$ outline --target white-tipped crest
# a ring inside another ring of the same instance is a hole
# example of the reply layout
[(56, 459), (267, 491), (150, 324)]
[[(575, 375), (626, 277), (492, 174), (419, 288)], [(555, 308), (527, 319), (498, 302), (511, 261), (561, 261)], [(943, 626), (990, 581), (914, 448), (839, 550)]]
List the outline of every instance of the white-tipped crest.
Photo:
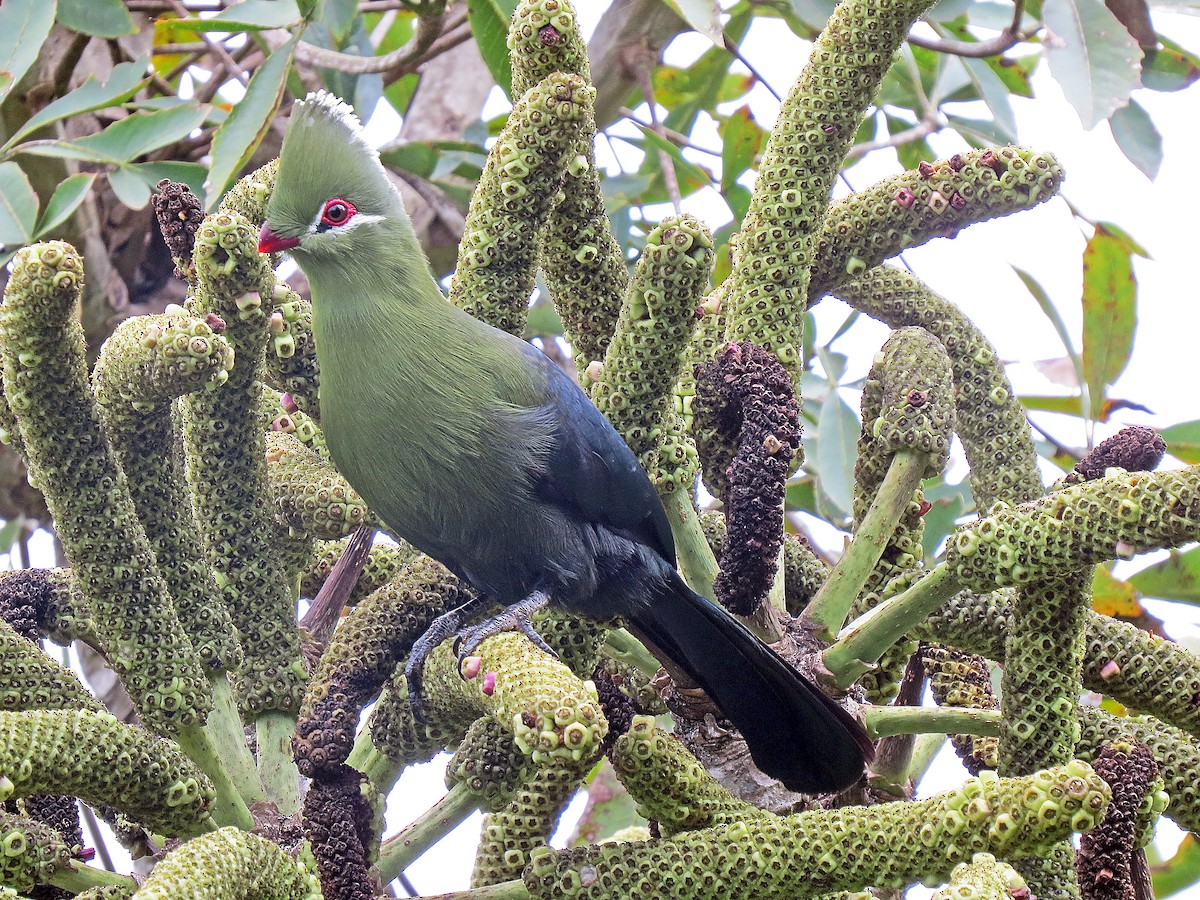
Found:
[(308, 116), (314, 118), (323, 117), (334, 124), (342, 126), (352, 140), (370, 153), (373, 158), (378, 159), (378, 151), (367, 142), (362, 125), (352, 106), (344, 100), (331, 92), (323, 89), (309, 93), (303, 101), (298, 101), (294, 106), (292, 115)]

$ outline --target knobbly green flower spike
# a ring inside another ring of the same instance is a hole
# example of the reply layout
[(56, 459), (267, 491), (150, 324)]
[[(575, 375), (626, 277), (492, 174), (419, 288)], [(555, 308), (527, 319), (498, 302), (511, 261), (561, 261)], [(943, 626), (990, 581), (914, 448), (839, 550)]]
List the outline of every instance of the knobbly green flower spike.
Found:
[(819, 37), (801, 75), (783, 104), (763, 154), (750, 207), (745, 217), (735, 259), (729, 296), (727, 338), (732, 341), (750, 340), (772, 351), (797, 381), (802, 365), (803, 325), (816, 235), (820, 233), (828, 205), (832, 184), (862, 118), (908, 29), (930, 4), (925, 0), (842, 0)]
[(356, 606), (340, 625), (318, 663), (305, 695), (292, 744), (296, 763), (302, 774), (310, 775), (345, 762), (352, 748), (360, 711), (385, 682), (419, 636), (439, 614), (462, 605), (472, 595), (440, 564), (422, 555), (403, 569), (396, 577)]
[(481, 717), (470, 726), (447, 767), (445, 776), (447, 789), (461, 784), (472, 796), (479, 807), (490, 812), (496, 812), (506, 807), (516, 792), (531, 776), (529, 757), (521, 752), (514, 743), (511, 732), (493, 718)]
[[(31, 569), (0, 571), (0, 606), (19, 605), (25, 609), (30, 630), (24, 635), (32, 640), (35, 634), (46, 637), (65, 646), (78, 639), (98, 648), (100, 644), (90, 610), (82, 593), (72, 582), (70, 569)], [(13, 618), (6, 612), (3, 617), (11, 622)]]
[(124, 321), (103, 345), (92, 375), (100, 416), (122, 470), (137, 474), (129, 482), (131, 495), (181, 624), (208, 673), (237, 668), (242, 652), (211, 568), (196, 552), (202, 541), (177, 453), (178, 429), (171, 402), (190, 391), (215, 389), (225, 382), (234, 363), (233, 352), (222, 335), (224, 323), (214, 315), (208, 322), (177, 312), (139, 317)]
[(543, 900), (566, 898), (608, 898), (673, 897), (693, 900), (726, 898), (733, 882), (748, 896), (772, 900), (836, 890), (858, 890), (867, 885), (896, 889), (916, 880), (947, 879), (955, 865), (982, 851), (1002, 857), (1040, 852), (1075, 831), (1087, 831), (1102, 819), (1109, 803), (1109, 789), (1087, 764), (1078, 761), (1022, 777), (1003, 780), (990, 771), (968, 780), (957, 790), (922, 801), (811, 811), (785, 817), (754, 818), (722, 827), (699, 830), (657, 842), (605, 845), (557, 852), (545, 850), (535, 853), (523, 878), (531, 897)]
[(295, 610), (284, 566), (263, 536), (272, 532), (260, 410), (265, 350), (270, 335), (268, 299), (272, 296), (274, 277), (265, 258), (257, 253), (257, 232), (250, 222), (237, 213), (219, 212), (206, 218), (197, 233), (194, 254), (199, 286), (189, 305), (199, 318), (214, 313), (226, 323), (225, 336), (236, 353), (236, 363), (226, 383), (219, 390), (189, 395), (185, 400), (185, 446), (189, 482), (207, 553), (234, 623), (240, 633), (255, 638), (242, 644), (246, 659), (238, 675), (239, 701), (247, 717), (256, 718), (268, 711), (292, 712), (299, 707), (305, 675), (295, 621)]
[(133, 897), (135, 892), (133, 886), (115, 885), (108, 885), (90, 888), (75, 895), (75, 900), (129, 900)]
[(485, 815), (471, 883), (474, 888), (492, 885), (520, 877), (536, 851), (546, 846), (563, 811), (595, 759), (582, 758), (578, 760), (556, 759), (535, 767), (527, 783), (520, 787), (505, 809)]
[[(372, 782), (378, 785), (398, 774), (400, 770), (409, 765), (428, 761), (441, 751), (464, 737), (469, 725), (456, 718), (443, 721), (432, 718), (427, 710), (420, 725), (414, 719), (402, 667), (398, 667), (385, 685), (371, 715), (369, 729), (371, 749), (365, 753), (362, 762), (351, 757), (353, 764), (372, 775)], [(388, 770), (384, 777), (376, 777), (376, 770)]]
[(631, 727), (615, 741), (610, 756), (616, 775), (637, 802), (638, 814), (656, 821), (663, 836), (719, 825), (729, 825), (747, 820), (772, 818), (772, 814), (746, 803), (733, 795), (710, 775), (676, 736), (661, 728), (651, 716), (634, 716)]
[(457, 661), (445, 643), (430, 656), (425, 667), (426, 703), (431, 721), (444, 721), (448, 718), (470, 722), (482, 715), (490, 715), (511, 731), (517, 747), (539, 764), (549, 764), (556, 760), (591, 762), (598, 754), (608, 728), (592, 681), (581, 681), (564, 663), (551, 657), (517, 633), (506, 632), (486, 640), (477, 650), (478, 663), (464, 663), (465, 678), (459, 675)]
[[(714, 255), (711, 232), (694, 216), (669, 217), (651, 230), (629, 286), (614, 333), (590, 390), (592, 399), (634, 451), (663, 495), (681, 488), (690, 490), (699, 469), (694, 448), (689, 447), (672, 406), (673, 388), (687, 352), (696, 321), (695, 310), (711, 276)], [(683, 444), (684, 465), (680, 468), (671, 457), (672, 444)]]
[(564, 173), (576, 154), (579, 123), (591, 119), (595, 89), (577, 75), (553, 73), (521, 94), (489, 155), (478, 187), (473, 194), (449, 299), (474, 317), (519, 336), (524, 332), (536, 271), (537, 241), (530, 238), (541, 230), (551, 213)]
[[(622, 249), (611, 233), (594, 156), (595, 122), (590, 108), (575, 130), (576, 149), (566, 168), (561, 195), (541, 235), (540, 265), (550, 293), (563, 320), (565, 336), (572, 346), (581, 372), (593, 361), (603, 360), (621, 305), (628, 276)], [(569, 0), (521, 0), (514, 13), (508, 39), (513, 72), (513, 97), (520, 97), (552, 73), (561, 72), (579, 76), (586, 85), (591, 83), (589, 61), (574, 9)]]
[(56, 872), (69, 864), (71, 853), (61, 835), (51, 827), (27, 817), (10, 813), (0, 809), (0, 883), (16, 891), (28, 892), (37, 885), (47, 883)]
[(1094, 564), (1155, 548), (1177, 546), (1200, 538), (1200, 467), (1151, 473), (1129, 473), (1113, 469), (1106, 477), (1068, 487), (1038, 500), (1013, 507), (994, 506), (989, 515), (955, 531), (947, 546), (946, 563), (963, 586), (978, 590), (1034, 583), (1081, 566)]
[[(953, 422), (954, 402), (950, 361), (941, 342), (924, 329), (909, 327), (896, 330), (880, 350), (864, 384), (862, 400), (862, 426), (855, 465), (854, 513), (856, 546), (847, 549), (830, 580), (831, 586), (853, 574), (859, 597), (850, 607), (850, 617), (857, 617), (908, 586), (917, 570), (923, 568), (923, 479), (940, 475), (948, 461)], [(881, 658), (877, 669), (860, 678), (870, 700), (885, 702), (893, 697), (916, 642), (902, 639)], [(871, 570), (862, 570), (872, 559), (876, 560)]]
[(987, 511), (994, 502), (1022, 503), (1040, 497), (1043, 491), (1037, 464), (1037, 457), (1024, 411), (993, 347), (976, 327), (956, 306), (932, 291), (911, 273), (882, 265), (837, 288), (835, 294), (853, 307), (894, 328), (918, 325), (937, 337), (948, 350), (956, 393), (955, 426), (970, 465), (971, 485), (978, 509)]
[(178, 900), (183, 897), (199, 900), (323, 900), (317, 877), (270, 840), (232, 827), (226, 827), (187, 842), (161, 859), (136, 895), (139, 900)]
[(79, 307), (83, 277), (83, 261), (69, 244), (53, 242), (26, 247), (17, 254), (0, 313), (5, 374), (4, 385), (10, 407), (17, 417), (29, 466), (45, 495), (79, 587), (84, 592), (109, 661), (133, 699), (144, 722), (162, 734), (176, 734), (183, 727), (202, 722), (212, 700), (197, 657), (181, 627), (135, 511), (126, 480), (102, 431), (88, 381)]
[[(1082, 677), (1084, 688), (1103, 693), (1131, 708), (1142, 710), (1194, 735), (1200, 736), (1200, 711), (1193, 699), (1200, 694), (1200, 657), (1174, 642), (1163, 640), (1132, 625), (1090, 611), (1086, 615), (1084, 658)], [(1012, 590), (980, 595), (963, 592), (952, 598), (919, 629), (922, 634), (992, 659), (1003, 659), (1005, 636), (1010, 627)]]
[(336, 540), (346, 537), (371, 518), (365, 502), (332, 465), (291, 434), (278, 431), (266, 433), (266, 454), (269, 483), (277, 515), (293, 532), (324, 540)]
[[(356, 606), (370, 594), (394, 578), (401, 568), (414, 560), (418, 552), (409, 545), (376, 542), (371, 548), (365, 564), (348, 602), (349, 606)], [(317, 541), (314, 550), (314, 559), (301, 577), (301, 596), (314, 597), (344, 551), (346, 545), (344, 541)]]
[(968, 225), (1032, 208), (1056, 195), (1064, 179), (1062, 167), (1053, 155), (1015, 146), (992, 149), (976, 149), (893, 176), (830, 204), (817, 243), (807, 296), (810, 305), (845, 282), (863, 274), (905, 250), (920, 246), (936, 237), (951, 237)]
[(969, 862), (960, 863), (953, 871), (949, 883), (933, 894), (933, 900), (1014, 900), (1019, 897), (1028, 896), (1028, 888), (1019, 873), (1008, 864), (998, 860), (991, 853), (976, 853)]
[(74, 673), (46, 653), (34, 642), (18, 634), (5, 621), (0, 621), (0, 709), (12, 711), (62, 709), (86, 709), (102, 711), (103, 707), (83, 686)]
[(279, 160), (272, 160), (241, 180), (230, 189), (219, 205), (219, 210), (228, 213), (236, 213), (249, 222), (256, 232), (266, 219), (266, 209), (274, 186)]
[[(993, 693), (989, 668), (983, 658), (964, 653), (952, 647), (927, 643), (921, 647), (921, 660), (928, 678), (932, 695), (939, 705), (980, 709), (999, 709), (999, 704)], [(956, 752), (970, 773), (976, 776), (982, 769), (995, 769), (998, 765), (998, 739), (994, 737), (967, 735), (951, 735), (951, 740)]]
[(124, 724), (108, 713), (88, 711), (40, 711), (0, 712), (0, 800), (45, 793), (63, 794), (77, 797), (90, 804), (113, 806), (151, 830), (170, 836), (187, 836), (204, 832), (212, 826), (207, 810), (215, 795), (208, 778), (174, 745), (138, 728)]
[(318, 390), (320, 381), (318, 363), (312, 329), (312, 303), (297, 294), (285, 284), (275, 284), (272, 296), (272, 310), (269, 322), (270, 338), (265, 359), (267, 380), (289, 396), (298, 409), (314, 417), (319, 417)]
[(695, 421), (694, 412), (697, 368), (710, 362), (724, 343), (727, 319), (724, 309), (731, 281), (727, 278), (710, 292), (696, 310), (698, 319), (686, 360), (674, 389), (685, 426), (694, 439), (702, 466), (703, 483), (715, 497), (723, 500), (728, 490), (727, 471), (737, 448), (711, 424)]

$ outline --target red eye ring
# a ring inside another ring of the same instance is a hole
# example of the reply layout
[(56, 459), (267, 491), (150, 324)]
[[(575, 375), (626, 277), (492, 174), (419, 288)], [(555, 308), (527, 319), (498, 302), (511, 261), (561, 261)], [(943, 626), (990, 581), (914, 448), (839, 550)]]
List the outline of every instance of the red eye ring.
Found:
[(326, 202), (322, 211), (321, 223), (334, 227), (343, 225), (351, 219), (357, 212), (357, 208), (350, 202), (340, 198), (334, 198)]

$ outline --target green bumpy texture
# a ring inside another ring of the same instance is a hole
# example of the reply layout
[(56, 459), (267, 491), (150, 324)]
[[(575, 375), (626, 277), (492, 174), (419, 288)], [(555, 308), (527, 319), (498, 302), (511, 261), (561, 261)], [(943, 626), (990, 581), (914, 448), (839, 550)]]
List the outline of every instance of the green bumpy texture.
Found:
[(838, 6), (816, 42), (802, 74), (783, 103), (762, 157), (751, 203), (744, 220), (734, 260), (728, 310), (728, 341), (750, 340), (772, 351), (797, 381), (802, 367), (803, 328), (815, 242), (827, 210), (833, 180), (856, 132), (865, 108), (872, 100), (912, 22), (930, 5), (928, 0), (848, 0)]
[(300, 410), (315, 418), (319, 418), (318, 392), (320, 383), (318, 362), (312, 328), (313, 311), (310, 301), (302, 297), (285, 284), (278, 282), (273, 290), (271, 315), (269, 321), (270, 339), (265, 357), (265, 376), (270, 384), (289, 395)]
[[(406, 565), (416, 557), (417, 551), (409, 545), (376, 542), (371, 547), (366, 561), (348, 601), (348, 606), (356, 606), (370, 594), (391, 580)], [(317, 541), (314, 550), (314, 558), (301, 577), (301, 596), (314, 597), (345, 550), (345, 541)]]
[[(981, 657), (967, 654), (948, 646), (930, 644), (922, 647), (921, 658), (934, 699), (939, 705), (984, 710), (994, 710), (1000, 707), (993, 692), (989, 666)], [(998, 768), (999, 741), (996, 736), (951, 735), (951, 740), (956, 752), (970, 773), (977, 774), (984, 769)]]
[(208, 557), (222, 589), (225, 603), (240, 634), (253, 638), (243, 642), (244, 662), (238, 673), (239, 702), (246, 717), (252, 719), (268, 711), (295, 711), (299, 706), (306, 676), (295, 619), (295, 606), (284, 561), (275, 554), (273, 542), (263, 538), (273, 533), (261, 421), (265, 348), (269, 337), (269, 305), (275, 280), (266, 258), (257, 253), (257, 232), (252, 223), (236, 213), (219, 212), (206, 218), (197, 233), (193, 256), (200, 287), (189, 303), (195, 315), (217, 314), (226, 324), (225, 335), (237, 357), (228, 381), (216, 391), (192, 394), (185, 398), (185, 445), (188, 478)]
[(970, 467), (971, 486), (978, 510), (985, 510), (998, 501), (1020, 503), (1039, 498), (1043, 493), (1034, 446), (1025, 413), (993, 346), (956, 306), (929, 289), (915, 275), (889, 266), (880, 266), (837, 288), (835, 294), (849, 305), (893, 327), (920, 326), (941, 340), (950, 358), (956, 395), (955, 426)]
[(215, 794), (207, 776), (176, 746), (141, 729), (124, 724), (108, 713), (78, 710), (57, 711), (0, 712), (0, 800), (48, 793), (75, 796), (90, 804), (112, 806), (148, 828), (168, 836), (190, 836), (207, 830), (211, 822), (207, 810)]
[(662, 729), (651, 716), (635, 716), (629, 729), (615, 741), (610, 756), (614, 771), (635, 801), (640, 815), (658, 822), (661, 833), (668, 837), (682, 832), (759, 818), (771, 818), (771, 814), (739, 799), (710, 775), (675, 735)]
[[(571, 343), (580, 372), (594, 361), (603, 360), (620, 309), (628, 275), (621, 246), (614, 238), (605, 208), (594, 152), (596, 125), (590, 107), (576, 129), (576, 149), (565, 173), (561, 194), (541, 234), (539, 261), (549, 291), (563, 321), (565, 337)], [(508, 37), (513, 74), (513, 97), (520, 97), (552, 73), (572, 73), (591, 85), (590, 67), (575, 11), (569, 0), (521, 0), (514, 13)]]
[(692, 487), (698, 472), (698, 458), (673, 407), (673, 389), (689, 347), (696, 322), (695, 310), (710, 279), (715, 257), (711, 233), (703, 223), (691, 215), (666, 218), (648, 234), (601, 368), (589, 390), (593, 401), (632, 448), (661, 494)]
[(858, 890), (867, 885), (897, 889), (915, 880), (945, 880), (955, 865), (982, 851), (1004, 856), (1041, 852), (1075, 831), (1086, 831), (1102, 819), (1109, 802), (1109, 787), (1084, 763), (1076, 761), (1028, 776), (1004, 780), (989, 771), (966, 781), (959, 789), (922, 801), (804, 812), (788, 817), (755, 818), (656, 842), (598, 846), (555, 853), (546, 849), (535, 854), (523, 878), (531, 896), (537, 900), (568, 898), (615, 898), (672, 897), (682, 900), (731, 900), (730, 885), (738, 884), (738, 896), (769, 900), (840, 890)]
[(270, 490), (277, 516), (293, 533), (330, 541), (346, 537), (356, 529), (372, 520), (365, 501), (330, 463), (306, 446), (295, 435), (273, 430), (265, 435), (265, 453)]
[(499, 137), (491, 149), (479, 183), (472, 196), (449, 299), (466, 312), (498, 328), (519, 336), (524, 332), (536, 271), (537, 241), (529, 239), (540, 231), (552, 212), (563, 174), (576, 154), (580, 123), (591, 119), (595, 89), (577, 75), (553, 73), (520, 95)]
[(317, 877), (288, 855), (276, 843), (230, 826), (193, 839), (171, 852), (157, 864), (144, 884), (135, 894), (138, 900), (323, 900)]
[(991, 149), (974, 149), (882, 180), (829, 205), (816, 246), (808, 290), (809, 306), (848, 280), (860, 276), (903, 251), (923, 245), (934, 237), (953, 237), (965, 226), (1032, 208), (1056, 195), (1065, 175), (1055, 156), (1016, 146)]
[(949, 883), (934, 893), (931, 900), (1013, 900), (1018, 896), (1025, 896), (1028, 890), (1024, 880), (1014, 868), (989, 853), (976, 853), (969, 862), (960, 863), (953, 871)]
[[(269, 162), (242, 179), (229, 190), (219, 205), (220, 211), (236, 213), (249, 222), (257, 232), (267, 217), (267, 208), (274, 185), (280, 160), (276, 159)], [(277, 259), (273, 257), (271, 262), (278, 263)]]
[(357, 605), (336, 630), (312, 676), (303, 701), (292, 746), (298, 768), (307, 776), (345, 762), (350, 753), (361, 709), (382, 686), (413, 645), (437, 616), (466, 602), (472, 596), (442, 564), (420, 555), (385, 585)]
[(592, 764), (592, 760), (557, 759), (535, 768), (527, 782), (520, 786), (505, 809), (485, 815), (472, 878), (472, 887), (482, 887), (520, 878), (534, 852), (546, 846), (560, 816)]
[(207, 672), (235, 669), (241, 660), (241, 649), (211, 568), (195, 550), (202, 544), (177, 450), (179, 435), (171, 401), (193, 390), (213, 390), (226, 382), (234, 362), (233, 351), (219, 331), (225, 326), (216, 319), (209, 323), (181, 312), (137, 317), (122, 322), (102, 347), (92, 375), (100, 416), (122, 470), (135, 475), (129, 482), (131, 495), (180, 622)]
[(0, 328), (3, 332), (4, 386), (10, 407), (17, 417), (30, 469), (46, 497), (78, 585), (84, 593), (109, 661), (133, 699), (145, 724), (168, 736), (205, 718), (212, 699), (197, 656), (181, 627), (134, 507), (126, 480), (102, 431), (88, 381), (83, 334), (79, 318), (84, 264), (72, 246), (58, 241), (26, 247), (17, 254), (0, 313)]
[(71, 850), (57, 831), (48, 825), (27, 817), (10, 813), (0, 809), (0, 884), (16, 891), (28, 892), (37, 885), (46, 883), (56, 871), (69, 865)]
[(496, 812), (504, 807), (530, 775), (528, 757), (517, 749), (510, 732), (494, 719), (482, 716), (470, 726), (447, 766), (445, 777), (448, 789), (462, 783), (477, 799), (480, 807), (490, 812)]
[(75, 895), (75, 900), (129, 900), (135, 893), (133, 886), (117, 885), (106, 885), (90, 888)]
[(6, 622), (0, 619), (0, 710), (18, 711), (42, 709), (88, 709), (100, 711), (104, 708), (84, 687), (74, 673), (42, 650), (38, 645), (15, 632)]
[(1149, 473), (1129, 473), (1113, 468), (1106, 477), (1065, 488), (1038, 500), (1014, 507), (994, 506), (989, 515), (957, 530), (951, 537), (946, 551), (946, 563), (965, 587), (980, 590), (1034, 583), (1080, 566), (1099, 563), (1146, 550), (1177, 546), (1200, 538), (1200, 467)]

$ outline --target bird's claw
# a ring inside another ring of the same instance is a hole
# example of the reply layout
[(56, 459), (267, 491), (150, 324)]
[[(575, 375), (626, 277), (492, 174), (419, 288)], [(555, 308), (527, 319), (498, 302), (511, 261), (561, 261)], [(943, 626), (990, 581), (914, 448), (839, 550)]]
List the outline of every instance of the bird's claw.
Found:
[(531, 621), (531, 615), (549, 602), (549, 596), (541, 592), (535, 592), (527, 598), (505, 609), (495, 616), (459, 632), (453, 644), (453, 649), (459, 668), (460, 677), (464, 677), (461, 668), (464, 661), (475, 652), (484, 641), (493, 636), (508, 631), (514, 631), (523, 635), (544, 652), (557, 659), (558, 655), (535, 629)]

